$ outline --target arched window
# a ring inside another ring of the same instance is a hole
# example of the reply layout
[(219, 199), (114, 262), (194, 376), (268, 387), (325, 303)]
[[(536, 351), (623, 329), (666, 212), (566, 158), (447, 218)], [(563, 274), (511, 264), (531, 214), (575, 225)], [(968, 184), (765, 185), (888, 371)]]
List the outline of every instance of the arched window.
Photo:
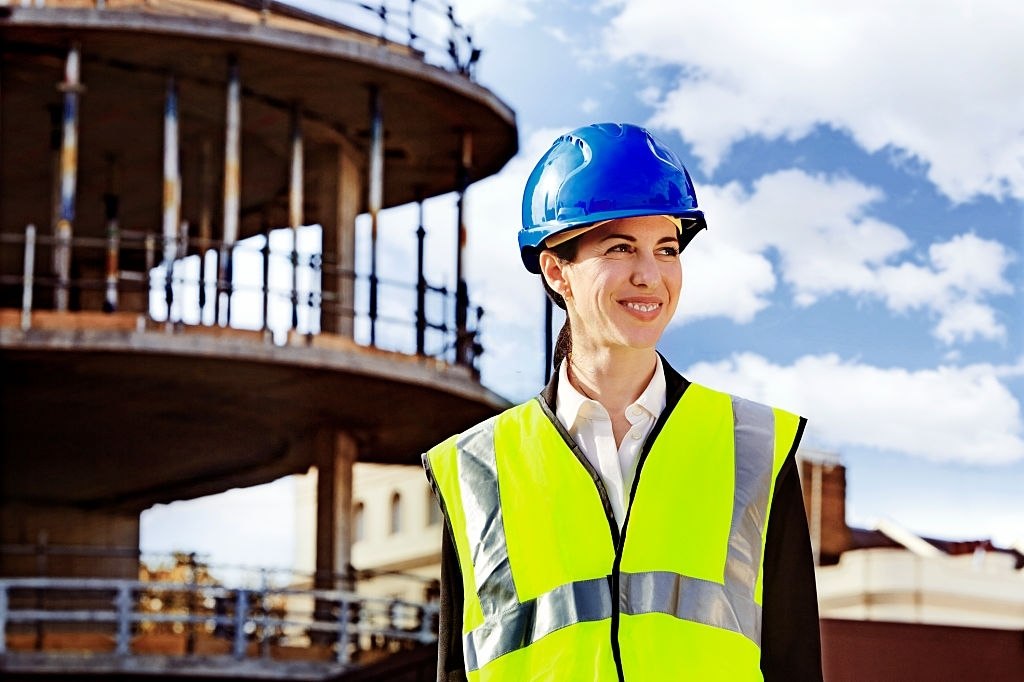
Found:
[(426, 489), (427, 519), (427, 525), (432, 526), (441, 522), (441, 510), (436, 498), (429, 484)]
[(353, 510), (352, 524), (353, 542), (358, 542), (365, 539), (365, 510), (364, 503), (360, 501), (355, 503)]
[(390, 534), (394, 535), (400, 533), (402, 525), (401, 520), (401, 495), (396, 491), (391, 495), (390, 510)]

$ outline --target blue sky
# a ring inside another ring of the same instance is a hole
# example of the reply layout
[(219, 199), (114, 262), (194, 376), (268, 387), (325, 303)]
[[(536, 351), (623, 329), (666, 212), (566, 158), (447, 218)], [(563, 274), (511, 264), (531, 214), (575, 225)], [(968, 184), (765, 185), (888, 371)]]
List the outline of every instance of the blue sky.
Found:
[[(838, 453), (847, 467), (850, 522), (867, 526), (885, 517), (923, 534), (952, 538), (974, 537), (1024, 545), (1024, 421), (1024, 94), (1024, 8), (1014, 2), (844, 3), (776, 2), (665, 3), (654, 0), (474, 0), (454, 5), (484, 51), (476, 76), (518, 112), (521, 152), (499, 175), (475, 184), (468, 196), (471, 295), (485, 306), (483, 381), (512, 400), (530, 396), (541, 384), (543, 299), (538, 282), (522, 270), (514, 245), (523, 183), (532, 165), (558, 134), (585, 123), (610, 120), (646, 124), (679, 153), (692, 175), (710, 226), (684, 254), (684, 289), (679, 311), (660, 348), (690, 379), (800, 412), (810, 419), (805, 444)], [(385, 218), (383, 267), (402, 277), (413, 251), (411, 210), (397, 208)], [(430, 232), (432, 278), (450, 278), (451, 229)], [(162, 545), (172, 537), (161, 530), (172, 509), (163, 507), (144, 516), (143, 545)], [(451, 225), (452, 198), (444, 196), (427, 204), (428, 224)]]

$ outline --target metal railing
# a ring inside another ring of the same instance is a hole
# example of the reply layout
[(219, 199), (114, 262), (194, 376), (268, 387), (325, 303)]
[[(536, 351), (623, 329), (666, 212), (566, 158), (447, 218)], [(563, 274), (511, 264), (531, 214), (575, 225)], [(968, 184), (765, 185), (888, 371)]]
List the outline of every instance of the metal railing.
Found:
[[(334, 663), (351, 664), (361, 652), (430, 643), (436, 640), (438, 605), (360, 595), (350, 591), (283, 588), (248, 589), (186, 583), (90, 578), (0, 578), (0, 657), (12, 649), (8, 642), (18, 642), (18, 629), (36, 632), (59, 623), (74, 632), (105, 635), (112, 645), (107, 652), (119, 657), (147, 654), (146, 637), (162, 630), (189, 634), (192, 645), (176, 656), (196, 656), (196, 637), (224, 643), (219, 655), (241, 661), (248, 658), (272, 659), (279, 648), (304, 649), (314, 643), (331, 651)], [(165, 603), (188, 602), (192, 608), (164, 608)], [(218, 650), (207, 646), (202, 655)]]
[[(363, 0), (333, 0), (316, 3), (305, 0), (292, 0), (286, 3), (275, 0), (225, 0), (231, 3), (266, 14), (274, 14), (306, 20), (322, 25), (357, 31), (382, 42), (403, 45), (430, 63), (472, 78), (475, 65), (482, 54), (466, 27), (456, 19), (453, 4), (439, 0), (382, 0), (378, 2)], [(93, 0), (95, 7), (100, 10), (108, 9), (107, 0)], [(47, 6), (46, 0), (33, 0), (37, 6)]]
[[(471, 326), (460, 336), (452, 314), (459, 302), (453, 289), (428, 283), (420, 257), (416, 284), (362, 274), (342, 266), (322, 253), (270, 248), (269, 234), (249, 239), (227, 245), (213, 239), (190, 239), (184, 231), (173, 240), (156, 233), (123, 230), (106, 238), (40, 235), (34, 225), (27, 225), (24, 234), (0, 233), (0, 248), (21, 245), (23, 252), (21, 273), (0, 273), (0, 292), (7, 291), (6, 300), (12, 301), (14, 288), (20, 287), (21, 329), (28, 331), (33, 325), (32, 311), (49, 309), (42, 294), (63, 292), (72, 302), (71, 309), (138, 312), (173, 331), (181, 326), (222, 326), (268, 332), (267, 338), (283, 342), (290, 331), (314, 337), (326, 326), (350, 326), (353, 339), (368, 346), (360, 327), (382, 325), (384, 333), (376, 333), (374, 347), (442, 359), (455, 364), (465, 364), (478, 376), (477, 361), (483, 350), (479, 335), (484, 309), (469, 305)], [(106, 272), (62, 278), (38, 268), (41, 252), (73, 251), (80, 260), (83, 253), (94, 253), (87, 263), (106, 263)], [(271, 286), (272, 269), (298, 268), (308, 274), (304, 287), (288, 276), (288, 288)], [(259, 260), (245, 270), (252, 280), (259, 272), (259, 283), (239, 283), (239, 259)], [(288, 309), (280, 324), (272, 324), (272, 310), (283, 305)], [(207, 267), (209, 259), (220, 260), (226, 252), (230, 267)], [(238, 306), (249, 300), (245, 325), (238, 322)], [(361, 303), (377, 288), (377, 305)], [(125, 303), (126, 294), (136, 293), (134, 304)], [(424, 233), (418, 229), (419, 249), (422, 254)], [(207, 269), (224, 276), (206, 277)], [(121, 267), (134, 262), (135, 270)], [(189, 266), (186, 259), (199, 259)]]
[[(347, 28), (355, 28), (385, 41), (402, 44), (422, 55), (426, 61), (471, 77), (481, 54), (466, 27), (458, 21), (452, 4), (441, 0), (395, 0), (376, 2), (361, 0), (334, 0), (326, 5), (322, 3), (315, 5), (318, 18), (337, 21)], [(259, 6), (269, 11), (294, 14), (297, 7), (314, 6), (300, 0), (292, 0), (288, 3), (271, 0), (232, 0), (247, 6)]]

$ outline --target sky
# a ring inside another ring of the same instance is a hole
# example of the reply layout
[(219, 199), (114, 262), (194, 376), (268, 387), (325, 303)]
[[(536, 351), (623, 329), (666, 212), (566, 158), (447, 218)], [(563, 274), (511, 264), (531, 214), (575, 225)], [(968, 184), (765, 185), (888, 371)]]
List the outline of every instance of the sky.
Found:
[[(664, 3), (657, 0), (455, 0), (455, 12), (483, 49), (476, 78), (516, 111), (521, 151), (500, 173), (473, 185), (467, 195), (470, 297), (484, 307), (482, 381), (514, 402), (535, 394), (543, 380), (543, 296), (539, 282), (522, 268), (516, 247), (523, 183), (536, 161), (559, 134), (590, 122), (611, 121), (645, 124), (680, 155), (691, 174), (709, 226), (683, 253), (684, 287), (679, 309), (659, 349), (690, 380), (797, 412), (810, 419), (803, 445), (839, 455), (847, 470), (848, 521), (865, 528), (884, 518), (925, 536), (948, 538), (990, 538), (1005, 546), (1024, 546), (1024, 175), (1024, 7), (1011, 1), (775, 2)], [(225, 496), (155, 508), (143, 514), (143, 548), (162, 549), (179, 539), (172, 527), (212, 528), (211, 519), (231, 519)], [(381, 277), (407, 278), (414, 253), (415, 209), (403, 206), (382, 216)], [(429, 279), (450, 283), (453, 273), (452, 196), (427, 201)], [(211, 556), (230, 562), (260, 562), (264, 556), (233, 549), (210, 529)], [(237, 504), (289, 495), (286, 483), (230, 494)], [(400, 349), (408, 342), (397, 333), (383, 340)], [(252, 502), (273, 523), (270, 503)], [(287, 544), (292, 521), (274, 537)], [(364, 238), (357, 268), (368, 261)]]

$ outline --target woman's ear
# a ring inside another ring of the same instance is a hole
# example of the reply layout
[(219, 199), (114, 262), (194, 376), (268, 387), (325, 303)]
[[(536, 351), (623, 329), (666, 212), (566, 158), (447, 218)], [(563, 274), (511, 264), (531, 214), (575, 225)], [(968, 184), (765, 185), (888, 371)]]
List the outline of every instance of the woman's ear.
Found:
[(550, 288), (565, 299), (571, 298), (571, 291), (566, 276), (566, 267), (568, 264), (560, 259), (553, 253), (549, 250), (541, 251), (538, 257), (541, 273)]

